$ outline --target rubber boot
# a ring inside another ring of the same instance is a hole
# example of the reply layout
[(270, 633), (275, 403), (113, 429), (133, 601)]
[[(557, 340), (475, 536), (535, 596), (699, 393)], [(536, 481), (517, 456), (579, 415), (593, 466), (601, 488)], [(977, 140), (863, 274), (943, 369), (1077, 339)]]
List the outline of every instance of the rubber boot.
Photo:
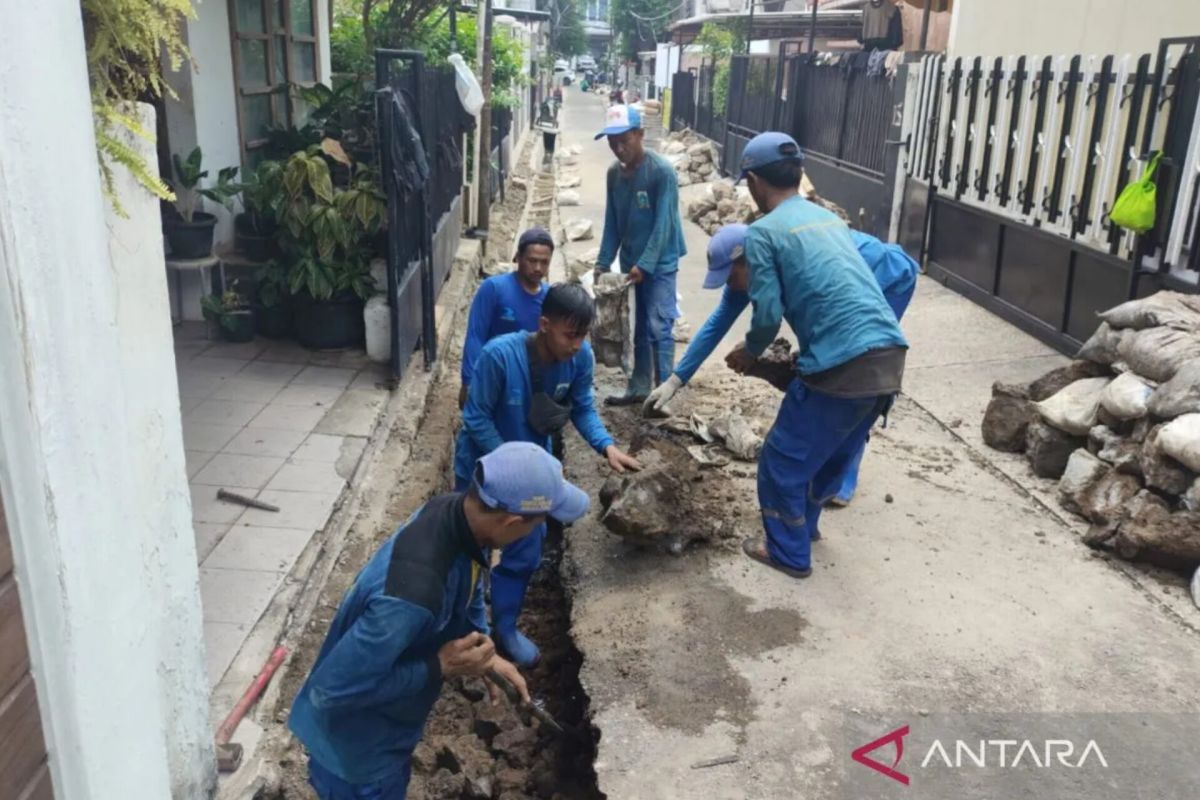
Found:
[(530, 576), (519, 576), (493, 569), (491, 573), (491, 594), (494, 642), (504, 656), (520, 667), (534, 667), (540, 658), (540, 653), (536, 645), (516, 629)]

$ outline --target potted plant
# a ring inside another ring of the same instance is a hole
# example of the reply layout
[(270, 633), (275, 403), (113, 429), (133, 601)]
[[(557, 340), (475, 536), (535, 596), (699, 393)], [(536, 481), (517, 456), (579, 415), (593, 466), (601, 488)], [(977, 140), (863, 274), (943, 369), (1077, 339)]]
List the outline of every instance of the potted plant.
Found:
[(217, 220), (215, 216), (198, 210), (201, 198), (207, 198), (228, 208), (232, 206), (232, 200), (239, 190), (234, 181), (238, 167), (226, 167), (219, 170), (217, 182), (214, 186), (201, 188), (200, 181), (208, 176), (208, 172), (202, 169), (202, 150), (198, 146), (183, 160), (176, 154), (172, 155), (177, 181), (173, 186), (177, 198), (176, 207), (179, 217), (164, 220), (164, 232), (170, 245), (173, 257), (183, 259), (205, 258), (212, 254), (213, 232)]
[(355, 168), (348, 188), (335, 188), (325, 156), (319, 144), (291, 155), (284, 168), (283, 179), (285, 198), (280, 211), (281, 239), (289, 264), (289, 288), (294, 300), (294, 328), (297, 339), (308, 348), (350, 347), (363, 341), (363, 305), (374, 289), (369, 269), (373, 236), (381, 227), (387, 206), (374, 172), (360, 164)]
[(292, 307), (289, 288), (288, 271), (279, 259), (271, 259), (261, 266), (255, 273), (257, 284), (257, 302), (254, 307), (257, 331), (259, 335), (274, 339), (284, 338), (292, 333)]
[(249, 180), (239, 185), (244, 210), (234, 218), (236, 249), (251, 260), (265, 262), (279, 255), (274, 235), (278, 227), (276, 207), (283, 199), (282, 177), (283, 165), (277, 161), (263, 161), (255, 170)]
[(230, 342), (248, 342), (254, 338), (255, 328), (254, 312), (250, 305), (235, 289), (231, 288), (220, 295), (205, 295), (201, 302), (203, 313), (207, 320), (218, 323), (223, 338)]

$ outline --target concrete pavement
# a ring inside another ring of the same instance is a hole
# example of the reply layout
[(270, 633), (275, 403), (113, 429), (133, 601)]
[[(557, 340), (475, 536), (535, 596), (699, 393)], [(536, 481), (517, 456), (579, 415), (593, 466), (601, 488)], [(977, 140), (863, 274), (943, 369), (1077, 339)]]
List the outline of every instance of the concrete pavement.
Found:
[[(574, 640), (585, 658), (581, 676), (601, 738), (596, 768), (601, 790), (611, 798), (667, 798), (1072, 797), (1187, 797), (1196, 787), (1195, 758), (1140, 760), (1142, 721), (1103, 726), (1108, 743), (1142, 765), (1081, 777), (1077, 794), (1049, 794), (1036, 772), (955, 783), (948, 789), (910, 791), (851, 759), (851, 749), (898, 727), (970, 712), (1156, 712), (1187, 722), (1200, 710), (1200, 614), (1188, 604), (1183, 580), (1100, 559), (1078, 541), (1078, 529), (1054, 509), (1051, 485), (1032, 477), (1022, 461), (984, 449), (978, 431), (992, 381), (1034, 378), (1063, 360), (1041, 344), (930, 280), (923, 279), (905, 322), (912, 348), (902, 397), (886, 429), (876, 431), (863, 466), (859, 495), (848, 509), (824, 515), (812, 578), (799, 582), (752, 563), (731, 547), (693, 550), (678, 558), (632, 549), (603, 529), (593, 515), (570, 530), (567, 562)], [(571, 89), (562, 115), (565, 144), (580, 144), (581, 206), (564, 210), (563, 217), (589, 216), (603, 226), (604, 171), (611, 159), (604, 142), (593, 142), (605, 101)], [(715, 357), (681, 397), (676, 413), (735, 406), (768, 425), (779, 397), (729, 373)], [(698, 328), (720, 294), (701, 291), (706, 235), (685, 221), (689, 251), (678, 277), (686, 317)], [(755, 533), (753, 464), (722, 469), (729, 491), (731, 517), (747, 535)], [(606, 476), (606, 469), (577, 440), (568, 460), (573, 476), (595, 493)], [(925, 744), (912, 742), (898, 769), (917, 774)], [(620, 375), (600, 369), (599, 392), (620, 387)], [(735, 763), (693, 770), (696, 761), (733, 755)], [(724, 353), (744, 333), (745, 318), (718, 353)], [(890, 765), (895, 751), (884, 748), (872, 756)], [(1064, 716), (1040, 719), (1069, 727)], [(577, 254), (596, 242), (567, 246)]]

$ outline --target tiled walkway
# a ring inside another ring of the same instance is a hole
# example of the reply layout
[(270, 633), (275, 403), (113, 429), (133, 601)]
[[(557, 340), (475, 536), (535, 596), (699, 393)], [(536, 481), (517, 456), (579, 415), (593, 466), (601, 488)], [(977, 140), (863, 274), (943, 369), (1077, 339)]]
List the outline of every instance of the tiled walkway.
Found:
[[(206, 340), (203, 324), (188, 324), (176, 329), (176, 353), (184, 439), (201, 582), (209, 679), (216, 686), (313, 533), (324, 526), (356, 466), (389, 393), (381, 385), (387, 370), (369, 362), (361, 351), (313, 353), (294, 343), (259, 340), (241, 345)], [(279, 513), (251, 509), (216, 499), (220, 487), (279, 506)]]

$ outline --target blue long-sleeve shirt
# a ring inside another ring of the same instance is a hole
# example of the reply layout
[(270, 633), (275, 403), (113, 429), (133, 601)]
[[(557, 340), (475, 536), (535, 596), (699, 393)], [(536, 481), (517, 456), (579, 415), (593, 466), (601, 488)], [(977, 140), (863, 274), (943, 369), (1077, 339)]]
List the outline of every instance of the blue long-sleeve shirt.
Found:
[(475, 631), (488, 632), (479, 579), (487, 563), (469, 528), (463, 508), (463, 494), (435, 496), (408, 519), (363, 567), (341, 604), (310, 673), (293, 704), (288, 725), (316, 762), (349, 783), (368, 783), (386, 779), (402, 769), (420, 739), (425, 720), (439, 694), (442, 678), (437, 653), (442, 645)]
[[(919, 267), (899, 245), (885, 243), (868, 234), (850, 231), (856, 248), (875, 278), (887, 302), (899, 320), (908, 306), (915, 288)], [(694, 337), (674, 372), (684, 384), (688, 383), (702, 364), (712, 353), (750, 302), (749, 292), (735, 290), (725, 286), (720, 302)]]
[(848, 227), (834, 214), (795, 195), (750, 226), (746, 236), (745, 257), (752, 266), (750, 294), (753, 305), (752, 325), (745, 339), (748, 352), (759, 357), (775, 339), (784, 318), (792, 329), (800, 346), (796, 364), (801, 375), (817, 374), (846, 363), (870, 351), (895, 347), (908, 348), (895, 315), (869, 268), (857, 251)]
[[(485, 345), (478, 360), (463, 412), (463, 423), (457, 439), (454, 465), (456, 478), (467, 479), (472, 477), (475, 461), (506, 442), (526, 440), (550, 450), (550, 437), (537, 434), (528, 421), (533, 393), (525, 332), (499, 336)], [(592, 389), (594, 360), (590, 345), (585, 341), (580, 350), (568, 361), (545, 365), (541, 368), (543, 390), (557, 402), (570, 401), (570, 419), (585, 441), (600, 454), (613, 442), (595, 408)]]
[(515, 272), (489, 277), (480, 284), (471, 303), (461, 365), (461, 378), (464, 385), (470, 385), (475, 363), (485, 344), (500, 335), (521, 331), (535, 332), (538, 328), (542, 304), (549, 287), (544, 281), (538, 294), (531, 294), (524, 288)]
[(677, 271), (679, 260), (686, 252), (679, 206), (677, 177), (671, 165), (657, 153), (647, 152), (644, 159), (631, 176), (622, 175), (620, 163), (614, 163), (607, 173), (607, 198), (604, 228), (597, 264), (598, 269), (608, 270), (619, 253), (621, 272), (628, 273), (635, 265), (648, 274)]

